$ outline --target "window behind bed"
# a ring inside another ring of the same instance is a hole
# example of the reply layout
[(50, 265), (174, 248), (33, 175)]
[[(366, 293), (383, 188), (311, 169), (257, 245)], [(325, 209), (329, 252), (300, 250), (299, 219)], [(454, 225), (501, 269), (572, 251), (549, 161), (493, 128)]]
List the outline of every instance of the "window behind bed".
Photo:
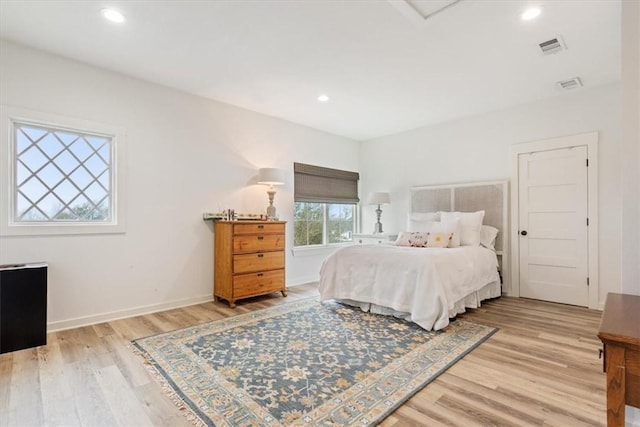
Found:
[(295, 204), (294, 213), (294, 245), (299, 247), (338, 244), (352, 241), (352, 236), (355, 229), (355, 223), (356, 205), (359, 201), (358, 194), (358, 187), (359, 173), (299, 163), (294, 163), (294, 198)]

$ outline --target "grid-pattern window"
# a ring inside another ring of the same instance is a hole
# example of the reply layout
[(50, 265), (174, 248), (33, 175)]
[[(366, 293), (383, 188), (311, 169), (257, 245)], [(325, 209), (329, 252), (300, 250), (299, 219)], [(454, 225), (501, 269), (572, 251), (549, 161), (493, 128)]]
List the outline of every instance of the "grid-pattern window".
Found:
[(59, 223), (63, 222), (88, 223), (102, 223), (111, 221), (114, 214), (112, 179), (114, 160), (113, 136), (87, 133), (85, 132), (14, 121), (12, 130), (14, 156), (13, 219), (14, 223)]

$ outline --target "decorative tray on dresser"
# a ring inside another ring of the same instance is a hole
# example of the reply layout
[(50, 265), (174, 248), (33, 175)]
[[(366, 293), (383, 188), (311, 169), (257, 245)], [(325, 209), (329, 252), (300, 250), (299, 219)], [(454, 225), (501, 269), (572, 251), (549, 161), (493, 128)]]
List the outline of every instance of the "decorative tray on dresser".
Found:
[(260, 221), (252, 220), (250, 221), (214, 221), (214, 290), (213, 294), (216, 301), (222, 299), (226, 300), (231, 308), (235, 308), (235, 301), (239, 299), (276, 292), (281, 292), (286, 298), (285, 275), (285, 221)]

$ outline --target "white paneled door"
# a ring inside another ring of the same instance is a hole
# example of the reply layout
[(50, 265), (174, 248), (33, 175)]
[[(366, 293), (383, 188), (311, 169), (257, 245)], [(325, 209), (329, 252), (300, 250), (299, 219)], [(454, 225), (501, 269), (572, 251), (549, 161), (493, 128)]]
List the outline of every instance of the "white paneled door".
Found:
[(518, 227), (520, 278), (520, 296), (530, 298), (582, 306), (589, 306), (588, 269), (588, 166), (586, 145), (567, 148), (519, 154), (519, 220)]

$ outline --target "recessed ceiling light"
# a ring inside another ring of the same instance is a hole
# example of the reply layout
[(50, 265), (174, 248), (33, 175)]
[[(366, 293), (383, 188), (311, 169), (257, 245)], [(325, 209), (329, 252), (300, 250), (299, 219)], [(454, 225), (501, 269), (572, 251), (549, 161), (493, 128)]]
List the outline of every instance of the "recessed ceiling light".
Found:
[(100, 11), (103, 17), (108, 20), (115, 23), (122, 23), (126, 20), (125, 19), (124, 15), (115, 9), (105, 8)]
[(325, 94), (321, 94), (323, 95), (319, 95), (317, 99), (319, 103), (320, 102), (328, 102), (329, 100), (329, 96)]
[(541, 9), (537, 7), (531, 7), (523, 12), (521, 15), (521, 19), (526, 21), (531, 20), (537, 17), (541, 14)]

